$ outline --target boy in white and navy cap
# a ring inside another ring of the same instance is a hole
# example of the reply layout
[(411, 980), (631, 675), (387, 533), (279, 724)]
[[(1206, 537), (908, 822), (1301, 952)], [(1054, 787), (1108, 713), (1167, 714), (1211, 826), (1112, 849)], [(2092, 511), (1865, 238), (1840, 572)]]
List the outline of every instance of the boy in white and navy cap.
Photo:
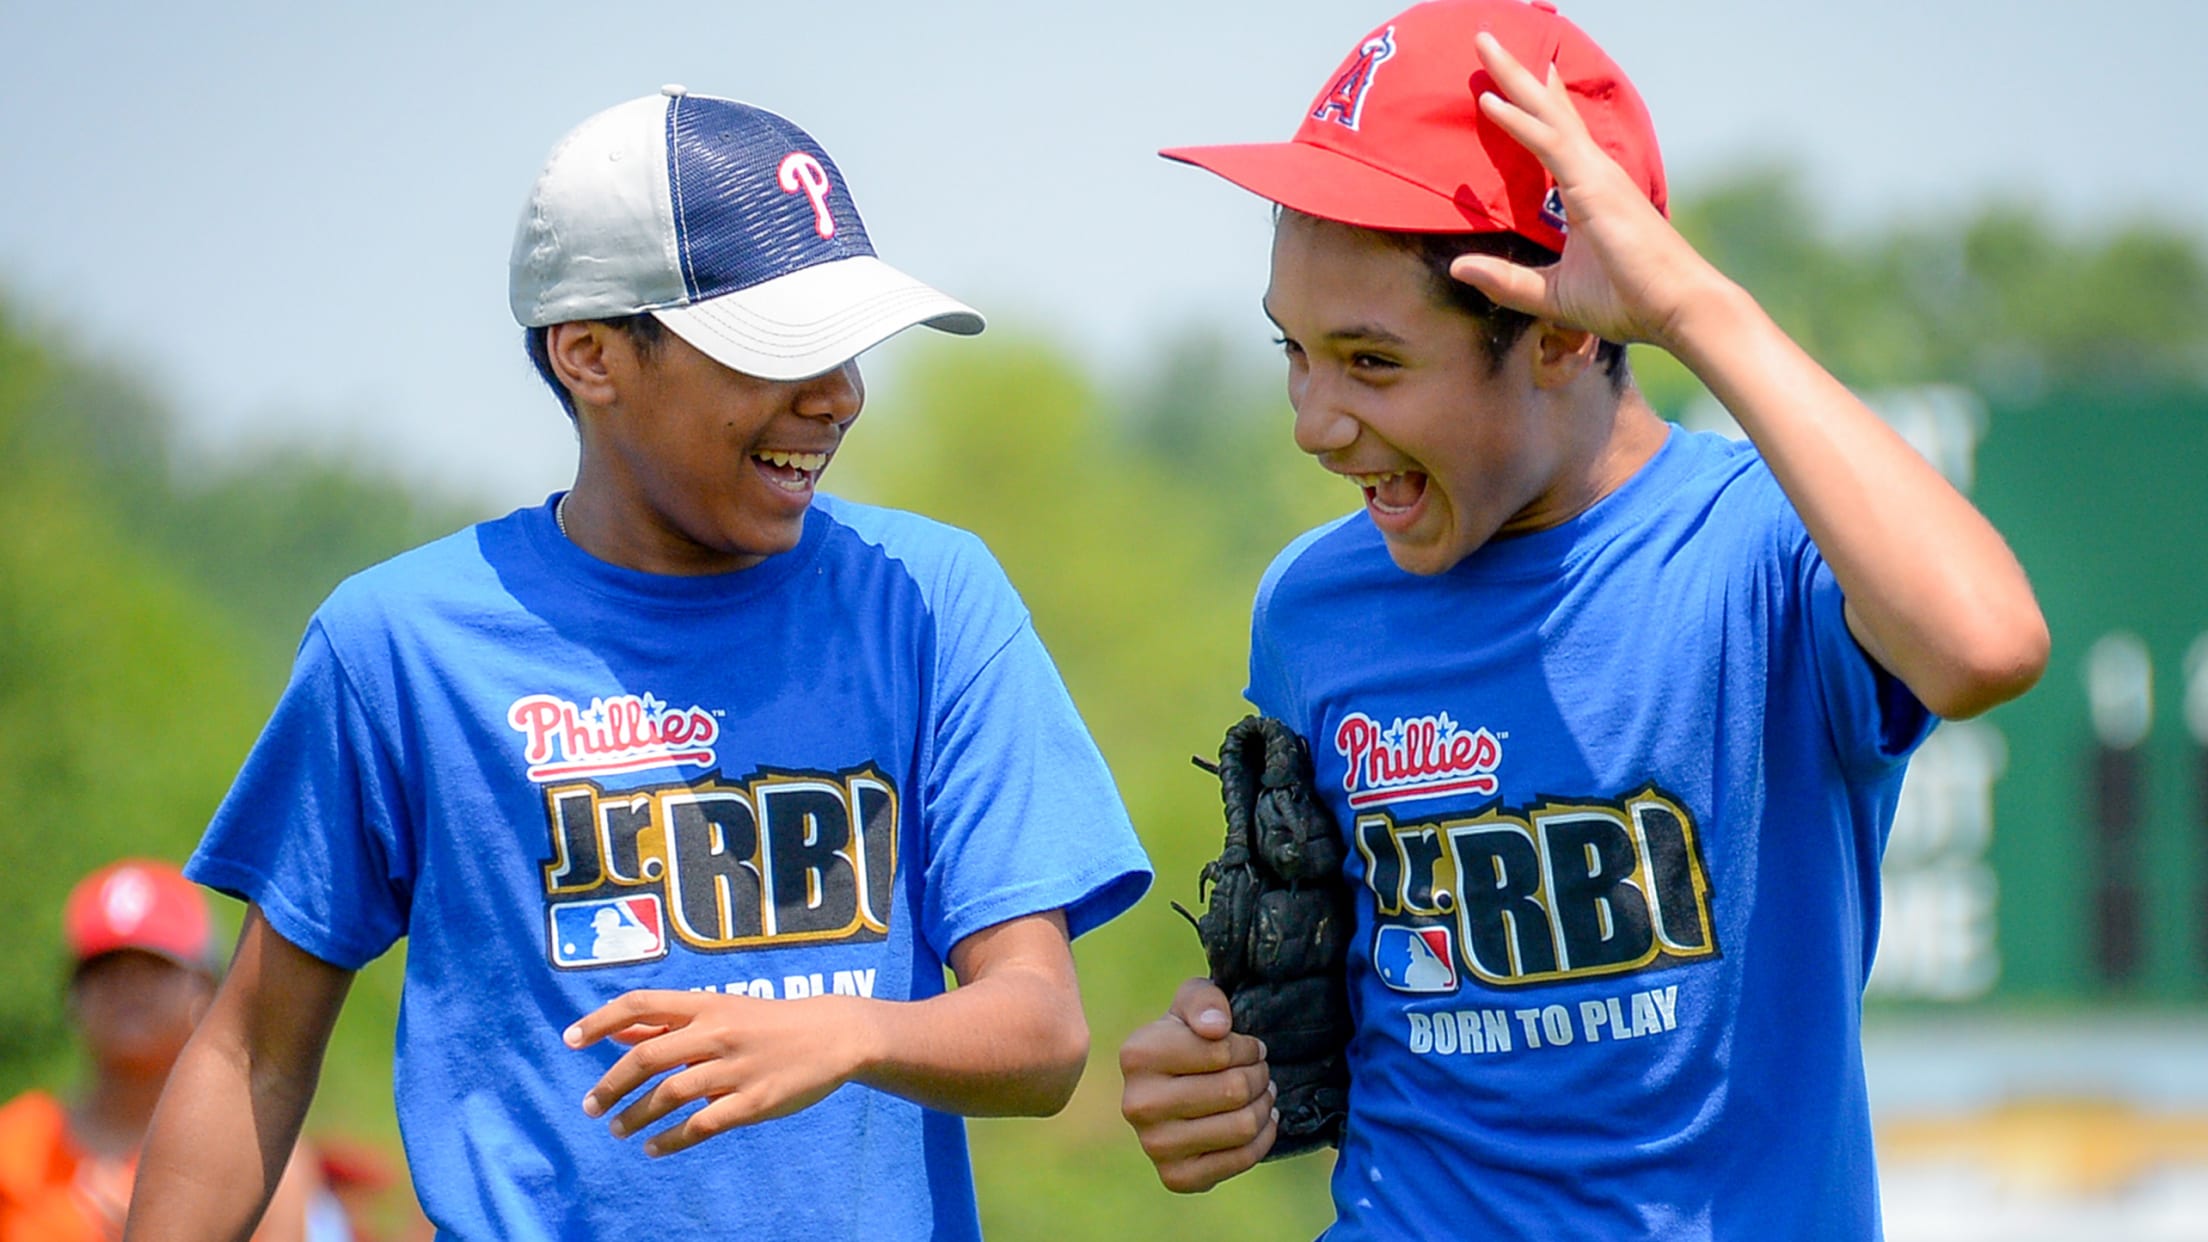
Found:
[(773, 112), (672, 87), (592, 117), (557, 146), (528, 199), (511, 256), (511, 301), (534, 358), (575, 419), (581, 451), (573, 489), (369, 569), (338, 588), (310, 622), (289, 687), (187, 870), (252, 904), (231, 975), (160, 1108), (131, 1238), (235, 1237), (254, 1217), (311, 1096), (322, 1051), (353, 970), (409, 939), (395, 1091), (418, 1195), (445, 1236), (488, 1239), (630, 1237), (973, 1238), (979, 1231), (960, 1114), (1049, 1114), (1065, 1103), (1088, 1050), (1068, 940), (1131, 906), (1150, 875), (1107, 772), (1011, 587), (977, 539), (923, 519), (815, 493), (864, 399), (855, 355), (910, 325), (978, 333), (978, 314), (876, 259), (840, 171), (812, 138)]

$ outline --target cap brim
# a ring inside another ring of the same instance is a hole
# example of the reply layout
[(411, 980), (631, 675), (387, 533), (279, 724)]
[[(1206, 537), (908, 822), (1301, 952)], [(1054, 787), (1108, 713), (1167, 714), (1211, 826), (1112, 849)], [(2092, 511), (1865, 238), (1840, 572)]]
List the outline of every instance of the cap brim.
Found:
[(1308, 143), (1288, 142), (1171, 148), (1159, 152), (1162, 157), (1200, 167), (1260, 196), (1307, 215), (1373, 229), (1424, 232), (1483, 232), (1508, 231), (1465, 185), (1454, 198), (1342, 153)]
[(986, 323), (977, 311), (869, 255), (818, 264), (705, 302), (653, 310), (654, 316), (687, 342), (723, 365), (756, 377), (777, 381), (803, 379), (830, 371), (910, 326), (925, 326), (960, 335), (980, 334)]
[(183, 969), (219, 977), (220, 965), (210, 945), (207, 951), (195, 954), (172, 947), (152, 944), (120, 942), (98, 947), (89, 952), (72, 952), (72, 973), (80, 973), (93, 962), (120, 953), (130, 952), (143, 954), (166, 961)]

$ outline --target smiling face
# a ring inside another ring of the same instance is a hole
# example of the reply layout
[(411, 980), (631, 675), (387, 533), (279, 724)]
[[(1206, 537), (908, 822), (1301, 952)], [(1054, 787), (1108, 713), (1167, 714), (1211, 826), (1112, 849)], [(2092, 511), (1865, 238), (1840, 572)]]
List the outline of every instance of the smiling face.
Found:
[[(599, 558), (647, 572), (690, 575), (746, 569), (796, 546), (818, 480), (861, 410), (865, 393), (856, 361), (806, 380), (770, 382), (718, 364), (671, 332), (649, 347), (603, 325), (575, 324), (554, 327), (551, 348), (581, 376), (574, 391), (584, 452), (567, 518), (570, 532)], [(593, 340), (578, 343), (563, 334), (594, 330)]]
[(1445, 572), (1499, 534), (1526, 532), (1559, 523), (1592, 502), (1584, 472), (1591, 415), (1601, 415), (1581, 383), (1590, 378), (1607, 389), (1607, 380), (1569, 359), (1573, 346), (1538, 324), (1491, 366), (1480, 321), (1434, 297), (1428, 272), (1418, 256), (1365, 231), (1284, 211), (1276, 227), (1265, 309), (1282, 334), (1298, 446), (1362, 490), (1368, 514), (1398, 566), (1418, 575)]

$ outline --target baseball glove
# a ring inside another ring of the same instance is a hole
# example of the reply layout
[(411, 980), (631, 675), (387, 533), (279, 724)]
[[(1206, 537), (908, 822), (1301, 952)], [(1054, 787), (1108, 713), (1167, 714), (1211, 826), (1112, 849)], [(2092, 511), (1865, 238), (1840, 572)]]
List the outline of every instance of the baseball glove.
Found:
[(1216, 767), (1200, 758), (1194, 762), (1219, 776), (1226, 827), (1224, 849), (1201, 872), (1198, 894), (1208, 902), (1201, 918), (1173, 903), (1196, 928), (1214, 981), (1230, 998), (1234, 1029), (1264, 1041), (1280, 1116), (1269, 1160), (1338, 1144), (1346, 1113), (1349, 1078), (1345, 1052), (1351, 1029), (1345, 982), (1345, 961), (1353, 914), (1342, 870), (1345, 847), (1335, 824), (1314, 790), (1310, 757), (1302, 739), (1277, 719), (1250, 715), (1227, 730)]

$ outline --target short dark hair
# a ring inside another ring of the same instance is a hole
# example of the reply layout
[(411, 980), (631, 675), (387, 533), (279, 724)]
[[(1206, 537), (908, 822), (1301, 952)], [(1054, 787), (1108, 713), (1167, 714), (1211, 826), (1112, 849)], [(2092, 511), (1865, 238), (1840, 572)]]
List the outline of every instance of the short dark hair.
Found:
[[(554, 371), (549, 355), (548, 326), (524, 329), (525, 349), (540, 378), (555, 393), (571, 420), (576, 416), (572, 396)], [(655, 353), (664, 338), (666, 328), (649, 312), (606, 319), (601, 321), (621, 331), (646, 355)]]
[[(1429, 292), (1437, 301), (1472, 318), (1482, 326), (1482, 342), (1491, 373), (1500, 369), (1505, 358), (1535, 321), (1535, 316), (1499, 305), (1476, 288), (1450, 275), (1451, 261), (1466, 254), (1493, 255), (1524, 266), (1541, 267), (1558, 262), (1560, 254), (1519, 234), (1500, 232), (1414, 232), (1383, 230), (1343, 224), (1347, 228), (1370, 234), (1390, 246), (1409, 253), (1421, 261), (1429, 276)], [(1615, 387), (1622, 387), (1626, 374), (1626, 350), (1622, 343), (1602, 340), (1595, 358)]]

